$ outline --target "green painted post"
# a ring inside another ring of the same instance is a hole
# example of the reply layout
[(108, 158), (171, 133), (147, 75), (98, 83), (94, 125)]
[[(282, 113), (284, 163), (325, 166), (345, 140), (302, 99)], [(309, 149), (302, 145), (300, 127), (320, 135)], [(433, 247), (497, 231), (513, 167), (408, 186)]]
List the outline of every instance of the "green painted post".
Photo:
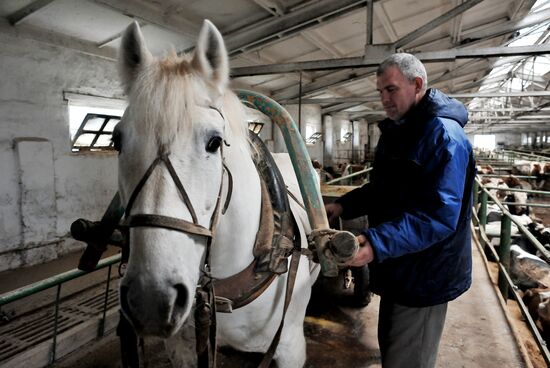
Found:
[(477, 207), (479, 199), (479, 184), (477, 180), (474, 181), (473, 190), (473, 205), (477, 210)]
[[(511, 220), (509, 216), (505, 214), (503, 214), (501, 222), (500, 244), (499, 249), (499, 254), (500, 262), (507, 274), (509, 273), (510, 259), (511, 230)], [(505, 276), (501, 268), (499, 268), (498, 283), (500, 291), (505, 301), (508, 299), (508, 284)]]
[(484, 231), (485, 230), (485, 226), (487, 222), (487, 201), (488, 195), (486, 191), (482, 189), (481, 196), (481, 201), (479, 211), (479, 223), (481, 229), (482, 227)]

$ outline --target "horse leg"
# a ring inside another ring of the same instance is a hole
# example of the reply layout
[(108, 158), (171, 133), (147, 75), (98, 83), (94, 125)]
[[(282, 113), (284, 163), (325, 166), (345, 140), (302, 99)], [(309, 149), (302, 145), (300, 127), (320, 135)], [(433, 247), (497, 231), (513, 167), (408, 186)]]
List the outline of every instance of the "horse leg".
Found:
[[(282, 332), (280, 341), (274, 357), (278, 368), (299, 368), (303, 367), (306, 361), (306, 342), (304, 334), (304, 320), (306, 308), (310, 298), (311, 292), (312, 275), (310, 273), (308, 259), (302, 259), (299, 269), (293, 295), (293, 299), (290, 305), (285, 318), (285, 324)], [(301, 298), (297, 298), (298, 294)], [(316, 278), (316, 271), (314, 275)]]
[(306, 361), (306, 342), (303, 330), (303, 326), (300, 324), (292, 326), (292, 328), (287, 328), (286, 323), (283, 333), (283, 335), (274, 356), (278, 368), (299, 368), (303, 367)]

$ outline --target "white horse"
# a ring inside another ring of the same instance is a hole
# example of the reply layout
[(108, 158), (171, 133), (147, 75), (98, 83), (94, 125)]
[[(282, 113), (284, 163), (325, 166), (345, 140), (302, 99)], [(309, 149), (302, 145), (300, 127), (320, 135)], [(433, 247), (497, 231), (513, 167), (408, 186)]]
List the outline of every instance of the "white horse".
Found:
[[(209, 262), (213, 278), (226, 278), (246, 268), (254, 258), (252, 250), (259, 224), (261, 195), (260, 180), (251, 157), (243, 108), (234, 94), (228, 90), (228, 56), (221, 34), (210, 22), (205, 20), (194, 53), (179, 57), (174, 54), (158, 60), (148, 51), (137, 22), (129, 26), (122, 40), (120, 56), (120, 69), (122, 81), (129, 99), (129, 105), (112, 139), (119, 150), (119, 191), (127, 210), (126, 217), (158, 215), (197, 223), (206, 230), (228, 196), (228, 173), (223, 169), (224, 161), (233, 178), (233, 187), (227, 211), (221, 215), (210, 247)], [(126, 272), (121, 282), (121, 305), (124, 313), (140, 336), (154, 336), (166, 338), (177, 333), (190, 315), (206, 255), (208, 237), (198, 234), (197, 225), (191, 233), (151, 225), (147, 222), (129, 230), (130, 256)], [(251, 303), (228, 314), (217, 313), (217, 343), (247, 352), (266, 352), (281, 321), (287, 273), (276, 279), (261, 296)], [(312, 287), (320, 269), (301, 255), (294, 291), (274, 359), (280, 367), (302, 367), (306, 358), (303, 322)], [(304, 210), (291, 201), (291, 206), (301, 229), (302, 247), (308, 247), (303, 234), (311, 231)], [(283, 175), (290, 191), (300, 193), (294, 173), (286, 171)], [(188, 200), (177, 185), (177, 180), (185, 190)]]

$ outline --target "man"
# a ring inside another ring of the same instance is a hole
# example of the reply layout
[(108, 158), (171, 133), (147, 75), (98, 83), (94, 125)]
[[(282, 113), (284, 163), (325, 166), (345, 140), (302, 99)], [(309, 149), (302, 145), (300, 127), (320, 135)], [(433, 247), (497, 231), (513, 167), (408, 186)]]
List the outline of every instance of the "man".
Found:
[(469, 288), (471, 283), (471, 247), (470, 230), (472, 185), (475, 172), (475, 163), (471, 146), (463, 131), (468, 115), (464, 105), (435, 89), (427, 89), (427, 76), (423, 64), (413, 55), (401, 53), (390, 56), (382, 62), (377, 71), (377, 89), (388, 118), (378, 125), (382, 133), (376, 149), (370, 183), (345, 195), (326, 207), (330, 221), (337, 217), (352, 218), (367, 214), (370, 226), (357, 236), (360, 246), (357, 256), (349, 262), (349, 266), (370, 266), (370, 289), (381, 296), (378, 329), (378, 335), (383, 367), (434, 367), (445, 318), (448, 301), (455, 299)]

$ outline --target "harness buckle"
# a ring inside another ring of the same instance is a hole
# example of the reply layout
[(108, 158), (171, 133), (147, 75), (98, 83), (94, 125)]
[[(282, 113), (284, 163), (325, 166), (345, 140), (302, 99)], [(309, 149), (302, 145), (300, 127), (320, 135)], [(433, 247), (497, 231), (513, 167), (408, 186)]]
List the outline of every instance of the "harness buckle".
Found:
[(232, 300), (229, 299), (224, 297), (219, 296), (215, 296), (216, 311), (222, 313), (232, 313), (233, 309), (233, 304)]

